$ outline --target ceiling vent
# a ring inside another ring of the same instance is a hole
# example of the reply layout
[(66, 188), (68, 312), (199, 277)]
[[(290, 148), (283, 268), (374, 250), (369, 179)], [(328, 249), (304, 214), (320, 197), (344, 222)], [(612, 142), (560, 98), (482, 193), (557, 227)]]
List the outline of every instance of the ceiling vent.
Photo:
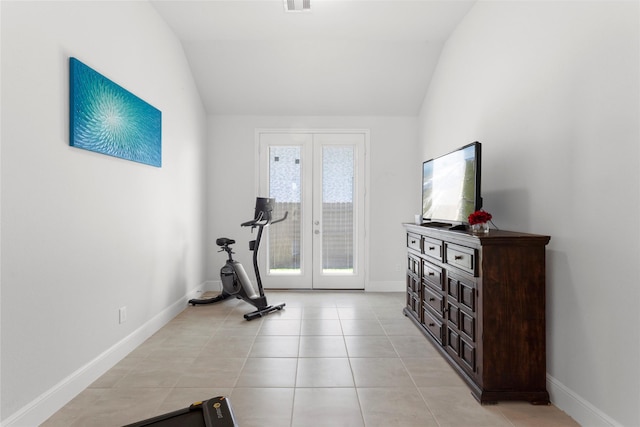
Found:
[(301, 12), (310, 11), (310, 0), (284, 0), (284, 6), (286, 12)]

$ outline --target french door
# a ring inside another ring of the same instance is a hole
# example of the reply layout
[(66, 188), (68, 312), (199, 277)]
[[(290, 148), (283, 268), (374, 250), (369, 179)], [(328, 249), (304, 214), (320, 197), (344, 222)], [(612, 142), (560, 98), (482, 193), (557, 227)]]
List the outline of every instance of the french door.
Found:
[(274, 132), (264, 131), (257, 134), (259, 153), (259, 195), (275, 198), (274, 218), (280, 218), (286, 210), (289, 214), (287, 220), (266, 229), (261, 252), (261, 276), (265, 288), (298, 289), (364, 289), (365, 274), (365, 149), (367, 136), (365, 132)]

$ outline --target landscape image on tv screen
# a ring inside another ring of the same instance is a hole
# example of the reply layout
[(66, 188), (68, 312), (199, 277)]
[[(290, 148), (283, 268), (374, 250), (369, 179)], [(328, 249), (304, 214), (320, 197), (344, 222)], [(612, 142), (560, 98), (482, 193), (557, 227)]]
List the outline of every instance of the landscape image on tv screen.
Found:
[(469, 215), (475, 211), (476, 176), (475, 172), (475, 146), (469, 146), (460, 150), (423, 163), (423, 218), (454, 221), (467, 221)]

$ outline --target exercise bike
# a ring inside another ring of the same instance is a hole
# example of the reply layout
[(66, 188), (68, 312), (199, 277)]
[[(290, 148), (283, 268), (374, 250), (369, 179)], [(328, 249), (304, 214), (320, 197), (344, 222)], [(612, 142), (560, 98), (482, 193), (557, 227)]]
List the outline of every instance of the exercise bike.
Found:
[(287, 211), (281, 219), (272, 220), (273, 205), (276, 199), (257, 197), (256, 202), (254, 219), (241, 224), (242, 227), (258, 228), (256, 239), (249, 242), (249, 247), (253, 254), (253, 263), (257, 284), (257, 292), (241, 263), (233, 259), (232, 255), (234, 254), (230, 245), (236, 244), (235, 240), (224, 237), (216, 239), (216, 244), (222, 248), (218, 251), (228, 253), (228, 259), (220, 271), (223, 290), (217, 297), (198, 299), (192, 299), (188, 302), (193, 305), (212, 304), (234, 296), (256, 307), (255, 311), (245, 314), (244, 318), (249, 321), (282, 309), (286, 304), (269, 305), (264, 292), (258, 266), (258, 252), (263, 230), (267, 226), (284, 221), (288, 215)]

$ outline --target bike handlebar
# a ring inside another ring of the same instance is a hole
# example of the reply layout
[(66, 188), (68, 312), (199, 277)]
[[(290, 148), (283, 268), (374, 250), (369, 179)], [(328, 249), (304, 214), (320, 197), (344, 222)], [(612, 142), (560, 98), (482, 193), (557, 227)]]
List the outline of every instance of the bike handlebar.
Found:
[(288, 211), (285, 211), (284, 216), (280, 219), (273, 221), (271, 221), (271, 225), (272, 224), (278, 223), (283, 221), (287, 218), (288, 214)]
[(260, 211), (259, 217), (241, 224), (242, 227), (250, 226), (252, 227), (263, 226), (267, 226), (271, 224), (273, 224), (284, 221), (287, 217), (288, 215), (288, 211), (286, 211), (283, 217), (279, 219), (274, 221), (268, 220), (267, 219), (265, 223), (259, 223), (261, 222), (264, 215), (264, 213)]

